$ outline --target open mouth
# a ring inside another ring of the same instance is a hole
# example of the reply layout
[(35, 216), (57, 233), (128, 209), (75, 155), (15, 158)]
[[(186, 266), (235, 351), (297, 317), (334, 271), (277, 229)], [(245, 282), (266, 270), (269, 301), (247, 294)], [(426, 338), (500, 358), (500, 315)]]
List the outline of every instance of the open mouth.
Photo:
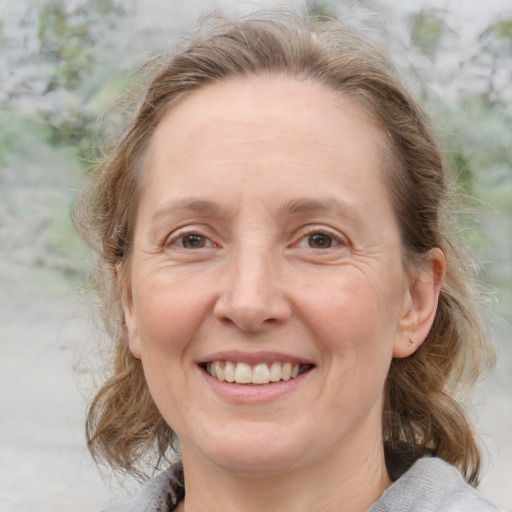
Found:
[(254, 365), (240, 362), (223, 361), (213, 361), (199, 365), (210, 375), (222, 382), (241, 384), (259, 384), (259, 385), (276, 383), (282, 381), (288, 381), (294, 379), (312, 369), (314, 365), (308, 364), (285, 362), (259, 363)]

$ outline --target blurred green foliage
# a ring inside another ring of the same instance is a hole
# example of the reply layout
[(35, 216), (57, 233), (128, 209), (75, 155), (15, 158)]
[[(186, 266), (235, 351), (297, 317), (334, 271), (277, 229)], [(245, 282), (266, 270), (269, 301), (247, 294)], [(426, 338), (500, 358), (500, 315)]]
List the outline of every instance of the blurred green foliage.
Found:
[(0, 50), (4, 47), (6, 40), (5, 36), (4, 21), (0, 19)]
[(306, 4), (309, 14), (315, 17), (320, 20), (326, 21), (336, 16), (336, 13), (331, 4), (325, 1), (319, 0), (308, 0)]
[(443, 20), (434, 10), (423, 11), (423, 10), (413, 16), (411, 32), (411, 39), (427, 55), (432, 56), (437, 48), (443, 35), (445, 25)]
[(41, 44), (41, 52), (57, 61), (54, 76), (47, 89), (49, 91), (61, 86), (67, 89), (76, 89), (80, 84), (82, 75), (91, 70), (92, 63), (92, 52), (86, 48), (94, 42), (87, 40), (87, 30), (84, 22), (77, 25), (69, 23), (70, 16), (64, 11), (61, 2), (53, 2), (45, 5), (39, 14), (39, 29), (38, 33)]
[(456, 148), (452, 147), (447, 148), (446, 153), (447, 161), (456, 182), (459, 193), (466, 195), (471, 195), (474, 183), (474, 174), (471, 159), (460, 146)]
[(40, 43), (40, 51), (47, 59), (55, 62), (53, 78), (48, 85), (47, 92), (62, 87), (68, 90), (76, 89), (81, 85), (83, 77), (90, 73), (94, 65), (95, 59), (94, 47), (96, 43), (90, 33), (90, 13), (87, 7), (76, 7), (72, 10), (68, 10), (65, 0), (49, 0), (43, 4), (39, 13), (38, 28), (38, 35)]
[(506, 19), (504, 20), (500, 20), (495, 23), (492, 28), (494, 32), (499, 38), (506, 39), (512, 44), (512, 19)]
[(98, 105), (96, 95), (102, 95), (104, 89), (108, 90), (106, 84), (113, 76), (118, 78), (120, 69), (113, 67), (106, 73), (101, 70), (98, 61), (103, 51), (107, 50), (98, 39), (97, 27), (114, 29), (118, 18), (125, 14), (124, 10), (112, 0), (94, 0), (75, 5), (71, 9), (65, 0), (45, 0), (38, 14), (38, 35), (41, 54), (44, 60), (51, 63), (53, 71), (48, 81), (45, 94), (55, 91), (68, 91), (66, 115), (55, 115), (51, 110), (41, 113), (49, 126), (48, 142), (52, 145), (59, 146), (69, 145), (78, 149), (81, 162), (86, 166), (93, 156), (93, 140), (98, 116), (106, 105), (104, 101)]

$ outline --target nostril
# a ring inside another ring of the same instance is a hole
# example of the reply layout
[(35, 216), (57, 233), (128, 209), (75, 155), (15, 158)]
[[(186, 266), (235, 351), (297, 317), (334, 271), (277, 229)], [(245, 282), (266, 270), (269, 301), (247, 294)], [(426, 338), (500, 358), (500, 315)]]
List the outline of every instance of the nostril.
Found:
[(242, 303), (237, 301), (219, 300), (214, 309), (214, 314), (219, 321), (226, 325), (232, 325), (236, 326), (244, 331), (257, 331), (271, 327), (287, 320), (290, 314), (286, 311), (287, 306), (278, 307), (270, 301), (255, 300), (253, 304)]

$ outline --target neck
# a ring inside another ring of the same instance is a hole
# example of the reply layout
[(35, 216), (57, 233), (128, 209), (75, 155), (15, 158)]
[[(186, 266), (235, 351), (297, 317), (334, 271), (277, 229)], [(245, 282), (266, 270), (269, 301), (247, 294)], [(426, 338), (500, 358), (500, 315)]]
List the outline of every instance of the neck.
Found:
[(223, 469), (203, 459), (200, 465), (194, 456), (190, 457), (183, 451), (183, 459), (185, 471), (186, 495), (185, 501), (180, 510), (187, 512), (197, 512), (207, 510), (214, 512), (254, 512), (264, 510), (278, 510), (282, 512), (326, 512), (343, 510), (345, 512), (364, 512), (378, 499), (391, 482), (386, 471), (382, 441), (379, 439), (367, 445), (361, 454), (360, 443), (353, 444), (360, 449), (347, 450), (342, 454), (334, 453), (321, 461), (289, 470), (256, 475), (245, 475)]

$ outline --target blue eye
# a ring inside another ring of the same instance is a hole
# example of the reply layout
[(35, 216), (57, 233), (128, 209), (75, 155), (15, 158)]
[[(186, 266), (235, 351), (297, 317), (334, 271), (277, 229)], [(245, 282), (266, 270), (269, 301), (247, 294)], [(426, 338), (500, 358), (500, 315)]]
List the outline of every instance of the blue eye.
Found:
[(329, 235), (325, 233), (319, 232), (308, 235), (307, 240), (308, 246), (315, 249), (324, 249), (329, 248), (336, 244), (336, 241)]

